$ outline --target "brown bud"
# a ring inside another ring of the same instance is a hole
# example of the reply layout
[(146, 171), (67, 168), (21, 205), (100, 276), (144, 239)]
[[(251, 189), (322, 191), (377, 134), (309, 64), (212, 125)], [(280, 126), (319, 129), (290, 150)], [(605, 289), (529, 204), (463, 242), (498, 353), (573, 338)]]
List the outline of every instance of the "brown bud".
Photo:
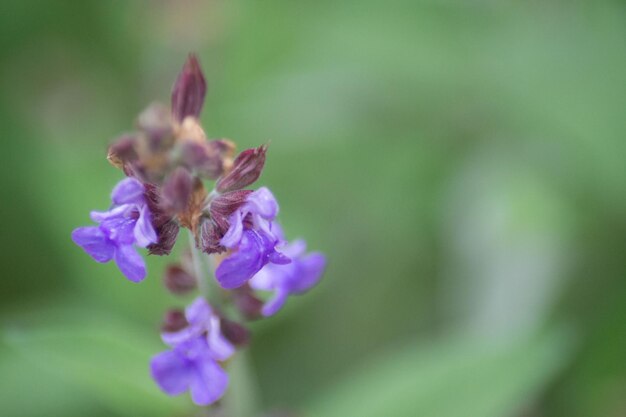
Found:
[(203, 211), (207, 194), (206, 190), (201, 180), (193, 176), (191, 197), (184, 211), (178, 213), (178, 220), (181, 226), (190, 229), (194, 235), (196, 235), (199, 225), (200, 220), (203, 214)]
[(198, 142), (190, 140), (183, 140), (181, 146), (181, 158), (183, 163), (191, 170), (201, 177), (214, 180), (218, 178), (224, 171), (225, 161), (231, 158), (234, 151), (234, 144), (227, 140), (215, 140)]
[(123, 170), (128, 163), (137, 159), (137, 153), (135, 149), (136, 141), (136, 137), (131, 134), (125, 134), (116, 140), (109, 148), (107, 158), (112, 165)]
[(238, 191), (233, 191), (220, 195), (211, 201), (210, 208), (210, 213), (211, 217), (219, 227), (221, 232), (226, 233), (229, 227), (228, 218), (243, 204), (250, 193), (252, 193), (252, 190), (236, 190)]
[(236, 346), (243, 346), (248, 344), (250, 337), (250, 333), (248, 329), (242, 325), (234, 321), (229, 320), (221, 317), (220, 322), (220, 329), (225, 338), (229, 341)]
[(176, 241), (180, 228), (178, 224), (173, 219), (156, 228), (156, 230), (158, 241), (155, 243), (148, 246), (149, 254), (161, 256), (170, 254)]
[(253, 183), (259, 178), (265, 163), (265, 156), (267, 149), (267, 145), (263, 145), (257, 148), (248, 149), (240, 153), (235, 160), (231, 171), (217, 181), (216, 188), (219, 192), (231, 191), (241, 189)]
[(221, 253), (227, 249), (219, 243), (224, 234), (220, 227), (211, 219), (206, 219), (201, 223), (199, 247), (201, 247), (202, 251), (208, 254)]
[(161, 330), (165, 332), (175, 332), (180, 330), (184, 328), (188, 325), (185, 315), (183, 311), (179, 309), (170, 309), (165, 313), (162, 324)]
[(138, 128), (144, 133), (143, 137), (150, 152), (157, 152), (168, 148), (173, 142), (173, 133), (172, 122), (170, 112), (166, 107), (159, 103), (153, 103), (139, 115), (137, 122)]
[(237, 308), (247, 320), (252, 320), (262, 317), (261, 311), (263, 306), (263, 302), (255, 296), (251, 288), (247, 284), (234, 290), (233, 296), (234, 298), (234, 302)]
[(174, 294), (185, 294), (194, 290), (197, 285), (197, 281), (193, 275), (179, 264), (172, 264), (167, 266), (164, 276), (164, 284), (168, 290)]
[(180, 123), (188, 116), (198, 117), (201, 111), (203, 105), (207, 87), (200, 65), (196, 56), (192, 54), (190, 54), (173, 87), (171, 102), (172, 112), (174, 119)]
[(152, 223), (157, 233), (158, 242), (148, 246), (149, 254), (160, 255), (168, 255), (171, 251), (176, 241), (179, 230), (179, 226), (173, 218), (171, 213), (164, 206), (160, 190), (156, 185), (149, 183), (144, 183), (145, 191), (144, 195), (146, 199), (152, 218)]
[(164, 207), (175, 213), (181, 212), (187, 208), (193, 191), (193, 179), (188, 170), (182, 167), (178, 167), (168, 176), (163, 185), (162, 192)]

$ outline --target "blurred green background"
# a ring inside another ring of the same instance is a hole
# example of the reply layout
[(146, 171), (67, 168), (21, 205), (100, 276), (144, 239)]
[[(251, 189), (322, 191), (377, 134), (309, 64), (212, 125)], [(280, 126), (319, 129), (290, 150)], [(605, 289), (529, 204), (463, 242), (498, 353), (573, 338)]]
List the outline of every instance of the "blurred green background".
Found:
[(158, 391), (148, 375), (149, 356), (163, 349), (157, 332), (163, 310), (186, 303), (165, 293), (160, 280), (165, 259), (149, 258), (149, 278), (139, 286), (126, 281), (113, 264), (97, 265), (69, 240), (71, 229), (89, 223), (88, 210), (107, 208), (111, 186), (122, 177), (105, 159), (106, 145), (119, 133), (132, 129), (135, 117), (151, 100), (168, 101), (172, 82), (190, 50), (198, 53), (211, 87), (201, 120), (212, 137), (231, 137), (242, 149), (272, 140), (267, 165), (259, 185), (269, 185), (281, 203), (281, 220), (289, 237), (306, 236), (312, 249), (325, 251), (331, 261), (323, 282), (306, 296), (293, 298), (277, 317), (253, 324), (254, 342), (231, 366), (232, 384), (226, 401), (228, 417), (256, 416), (273, 409), (297, 410), (302, 416), (567, 417), (626, 416), (626, 6), (620, 1), (310, 1), (12, 1), (0, 3), (0, 111), (2, 158), (0, 165), (2, 279), (0, 283), (0, 416), (193, 416), (189, 397), (169, 398)]

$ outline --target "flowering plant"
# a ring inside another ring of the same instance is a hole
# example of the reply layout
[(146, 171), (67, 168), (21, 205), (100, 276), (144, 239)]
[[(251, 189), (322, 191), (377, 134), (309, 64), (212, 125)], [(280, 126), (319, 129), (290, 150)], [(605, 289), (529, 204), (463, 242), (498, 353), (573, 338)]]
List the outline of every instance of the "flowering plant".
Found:
[[(99, 225), (76, 228), (71, 238), (95, 260), (102, 263), (114, 260), (123, 274), (132, 282), (141, 282), (147, 275), (146, 264), (136, 248), (146, 248), (151, 255), (170, 255), (182, 228), (188, 229), (190, 238), (188, 250), (183, 251), (180, 259), (167, 267), (164, 276), (165, 287), (172, 293), (184, 295), (199, 289), (199, 296), (186, 309), (172, 309), (166, 312), (161, 337), (170, 349), (154, 356), (150, 364), (151, 374), (157, 385), (168, 395), (177, 395), (189, 391), (194, 403), (201, 406), (213, 404), (223, 396), (228, 386), (228, 375), (225, 370), (226, 362), (249, 338), (249, 332), (241, 322), (274, 315), (285, 303), (288, 295), (304, 293), (319, 281), (326, 264), (325, 257), (319, 253), (307, 253), (305, 241), (299, 240), (289, 243), (276, 219), (279, 211), (278, 203), (269, 188), (246, 189), (260, 177), (266, 159), (267, 145), (243, 151), (235, 157), (235, 143), (225, 139), (208, 139), (198, 119), (207, 89), (206, 82), (197, 58), (190, 54), (173, 87), (170, 109), (158, 104), (150, 105), (138, 118), (138, 131), (118, 138), (109, 148), (108, 159), (112, 165), (122, 170), (126, 177), (115, 186), (111, 195), (112, 205), (106, 212), (91, 212), (91, 219)], [(273, 292), (265, 303), (257, 291)], [(208, 278), (208, 272), (214, 272), (215, 280)], [(206, 187), (209, 182), (214, 183), (211, 191)]]

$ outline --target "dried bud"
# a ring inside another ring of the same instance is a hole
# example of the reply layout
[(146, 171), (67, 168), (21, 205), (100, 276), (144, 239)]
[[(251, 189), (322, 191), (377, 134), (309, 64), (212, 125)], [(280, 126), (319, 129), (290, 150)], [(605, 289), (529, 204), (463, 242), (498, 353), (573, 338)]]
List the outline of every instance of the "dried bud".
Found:
[(116, 140), (109, 148), (107, 158), (112, 165), (118, 168), (123, 169), (125, 165), (137, 159), (137, 153), (135, 149), (136, 137), (130, 134), (125, 134)]
[(184, 294), (188, 293), (196, 288), (197, 282), (194, 276), (188, 271), (178, 264), (172, 264), (167, 266), (164, 276), (164, 283), (167, 289), (174, 294)]
[(145, 183), (144, 186), (146, 191), (144, 195), (149, 209), (152, 216), (152, 223), (157, 233), (158, 240), (157, 243), (149, 245), (148, 248), (150, 254), (159, 255), (168, 255), (171, 251), (176, 241), (179, 230), (179, 226), (173, 218), (170, 212), (164, 208), (163, 199), (159, 189), (155, 184)]
[(263, 302), (255, 296), (251, 288), (247, 284), (235, 290), (234, 291), (234, 302), (237, 308), (247, 320), (253, 320), (262, 317), (261, 311), (263, 307)]
[(229, 341), (236, 346), (240, 346), (247, 345), (249, 341), (250, 337), (250, 333), (248, 329), (242, 325), (234, 321), (229, 320), (225, 318), (220, 318), (220, 329), (225, 338)]
[(173, 142), (173, 132), (171, 116), (169, 111), (166, 107), (159, 103), (153, 103), (140, 114), (137, 121), (138, 128), (145, 133), (145, 137), (148, 149), (152, 152), (156, 152), (168, 148)]
[(187, 167), (195, 172), (203, 178), (212, 179), (216, 179), (224, 172), (224, 161), (231, 156), (234, 149), (234, 144), (227, 140), (213, 140), (206, 142), (196, 142), (187, 140), (181, 146), (182, 161)]
[(241, 189), (253, 183), (259, 178), (265, 163), (265, 156), (267, 149), (267, 145), (263, 145), (257, 148), (248, 149), (240, 153), (235, 160), (231, 171), (217, 181), (216, 188), (219, 192), (231, 191)]
[(148, 246), (149, 254), (161, 256), (170, 254), (176, 241), (180, 227), (174, 220), (171, 220), (156, 228), (156, 231), (158, 239), (157, 243)]
[(227, 249), (219, 243), (224, 234), (214, 221), (210, 219), (207, 219), (202, 222), (200, 230), (200, 237), (199, 246), (201, 247), (202, 251), (208, 254), (221, 253)]
[(229, 227), (228, 218), (243, 204), (244, 204), (249, 194), (253, 192), (252, 190), (236, 190), (238, 191), (233, 191), (223, 194), (212, 200), (209, 209), (211, 217), (216, 223), (220, 229), (225, 234)]
[(179, 309), (170, 309), (165, 313), (162, 324), (161, 330), (165, 332), (175, 332), (180, 330), (184, 328), (188, 325), (185, 315), (183, 311)]
[(178, 167), (171, 173), (165, 181), (162, 190), (163, 201), (164, 207), (175, 213), (181, 212), (187, 208), (193, 191), (193, 179), (188, 170), (182, 167)]
[(202, 223), (200, 233), (200, 246), (205, 253), (211, 254), (224, 252), (226, 249), (219, 242), (230, 227), (229, 218), (246, 200), (247, 196), (253, 191), (249, 190), (239, 190), (220, 195), (211, 201), (209, 208), (210, 219), (207, 219)]
[(203, 215), (203, 211), (207, 194), (206, 190), (201, 180), (193, 176), (191, 197), (184, 211), (178, 213), (178, 220), (181, 226), (185, 227), (191, 230), (194, 235), (196, 235), (199, 225), (200, 219)]
[(181, 122), (188, 116), (198, 117), (201, 111), (203, 105), (207, 87), (205, 79), (196, 55), (190, 54), (173, 87), (172, 96), (172, 114), (176, 121)]

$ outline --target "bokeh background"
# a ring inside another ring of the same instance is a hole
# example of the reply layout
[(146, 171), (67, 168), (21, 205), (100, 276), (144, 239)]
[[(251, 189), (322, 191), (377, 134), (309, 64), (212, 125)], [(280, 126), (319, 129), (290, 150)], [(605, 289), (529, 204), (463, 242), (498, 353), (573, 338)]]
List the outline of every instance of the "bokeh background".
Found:
[(270, 186), (281, 203), (281, 220), (289, 237), (306, 236), (312, 249), (325, 251), (331, 261), (323, 282), (305, 297), (293, 298), (277, 317), (253, 324), (254, 343), (231, 364), (232, 386), (226, 399), (228, 417), (258, 416), (269, 410), (295, 410), (302, 416), (557, 417), (626, 416), (626, 9), (621, 1), (430, 1), (320, 0), (307, 2), (235, 0), (187, 1), (3, 0), (0, 6), (0, 106), (1, 146), (0, 415), (15, 417), (62, 416), (193, 416), (189, 397), (169, 398), (159, 392), (148, 376), (148, 359), (163, 348), (157, 332), (164, 309), (185, 304), (162, 290), (161, 272), (165, 259), (149, 258), (149, 278), (139, 286), (126, 281), (113, 264), (97, 265), (69, 240), (72, 228), (89, 223), (88, 211), (107, 208), (111, 186), (122, 177), (105, 159), (106, 145), (118, 134), (133, 128), (134, 118), (151, 100), (168, 101), (171, 85), (188, 52), (197, 51), (211, 85), (202, 120), (210, 136), (232, 138), (242, 149), (272, 140), (267, 165), (259, 184)]

